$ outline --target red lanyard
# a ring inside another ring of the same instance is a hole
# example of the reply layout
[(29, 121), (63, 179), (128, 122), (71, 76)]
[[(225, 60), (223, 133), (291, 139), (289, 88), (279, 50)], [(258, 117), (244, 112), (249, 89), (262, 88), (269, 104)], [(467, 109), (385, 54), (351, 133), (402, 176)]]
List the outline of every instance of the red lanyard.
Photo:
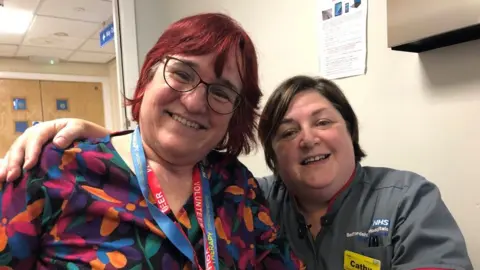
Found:
[[(214, 270), (213, 258), (211, 250), (207, 244), (207, 239), (205, 239), (205, 232), (203, 216), (203, 197), (201, 179), (199, 169), (195, 167), (192, 184), (193, 186), (193, 191), (194, 207), (197, 220), (202, 231), (204, 235), (205, 253), (205, 260), (206, 270)], [(151, 191), (155, 200), (157, 207), (165, 214), (171, 211), (171, 209), (167, 202), (163, 191), (155, 174), (151, 169), (150, 166), (147, 166), (147, 174), (148, 184)], [(198, 261), (198, 257), (194, 254), (196, 264), (198, 269), (202, 269)], [(179, 223), (175, 222), (184, 236), (188, 239)]]

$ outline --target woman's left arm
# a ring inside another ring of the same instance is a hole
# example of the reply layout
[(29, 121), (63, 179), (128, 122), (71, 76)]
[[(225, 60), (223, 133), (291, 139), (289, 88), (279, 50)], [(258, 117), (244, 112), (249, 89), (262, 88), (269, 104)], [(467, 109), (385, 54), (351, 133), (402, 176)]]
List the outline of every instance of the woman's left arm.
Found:
[(399, 215), (396, 222), (392, 238), (394, 253), (392, 263), (392, 268), (399, 269), (439, 269), (472, 270), (473, 267), (469, 258), (464, 238), (454, 218), (443, 201), (439, 190), (434, 184), (423, 179), (420, 179), (412, 184), (405, 193), (404, 198), (399, 207)]

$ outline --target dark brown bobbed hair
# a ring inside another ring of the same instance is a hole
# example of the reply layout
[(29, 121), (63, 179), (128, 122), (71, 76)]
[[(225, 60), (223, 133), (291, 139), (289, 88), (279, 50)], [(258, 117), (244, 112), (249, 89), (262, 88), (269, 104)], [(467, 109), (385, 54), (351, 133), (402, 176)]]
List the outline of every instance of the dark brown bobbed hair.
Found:
[(267, 165), (272, 171), (276, 172), (275, 163), (275, 154), (273, 148), (273, 139), (278, 129), (280, 124), (286, 113), (291, 102), (298, 93), (309, 90), (316, 90), (321, 95), (327, 99), (341, 115), (345, 121), (352, 140), (356, 162), (360, 162), (366, 155), (359, 144), (359, 134), (358, 121), (356, 115), (346, 97), (339, 87), (333, 82), (326, 79), (299, 75), (288, 79), (281, 83), (269, 97), (263, 110), (260, 117), (258, 132), (259, 137), (264, 150), (265, 157)]

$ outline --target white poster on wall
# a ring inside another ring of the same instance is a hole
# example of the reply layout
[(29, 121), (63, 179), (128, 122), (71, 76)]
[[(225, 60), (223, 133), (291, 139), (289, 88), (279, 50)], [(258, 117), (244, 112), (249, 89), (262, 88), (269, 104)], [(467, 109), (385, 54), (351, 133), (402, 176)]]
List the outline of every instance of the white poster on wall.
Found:
[(368, 0), (320, 0), (321, 12), (319, 38), (320, 36), (320, 71), (322, 76), (329, 79), (335, 79), (366, 74), (367, 40), (367, 22)]

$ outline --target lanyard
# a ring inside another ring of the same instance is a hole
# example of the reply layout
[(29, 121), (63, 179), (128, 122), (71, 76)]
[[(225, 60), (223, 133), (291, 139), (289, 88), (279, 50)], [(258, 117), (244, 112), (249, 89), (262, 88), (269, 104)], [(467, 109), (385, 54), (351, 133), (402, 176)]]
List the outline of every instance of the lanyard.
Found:
[[(150, 185), (151, 188), (158, 207), (154, 206), (148, 199), (148, 186), (151, 181), (149, 175), (153, 172), (148, 172), (147, 167), (148, 167), (143, 148), (139, 127), (137, 127), (134, 132), (132, 140), (131, 149), (134, 168), (139, 184), (142, 193), (147, 203), (148, 208), (152, 216), (159, 227), (174, 246), (200, 269), (201, 269), (193, 248), (190, 242), (178, 223), (171, 220), (166, 214), (170, 209), (161, 190), (159, 185)], [(199, 163), (194, 169), (193, 178), (193, 193), (195, 213), (200, 227), (203, 233), (205, 256), (205, 270), (211, 270), (218, 269), (218, 259), (216, 235), (214, 220), (214, 214), (208, 178), (206, 175), (203, 164)]]

